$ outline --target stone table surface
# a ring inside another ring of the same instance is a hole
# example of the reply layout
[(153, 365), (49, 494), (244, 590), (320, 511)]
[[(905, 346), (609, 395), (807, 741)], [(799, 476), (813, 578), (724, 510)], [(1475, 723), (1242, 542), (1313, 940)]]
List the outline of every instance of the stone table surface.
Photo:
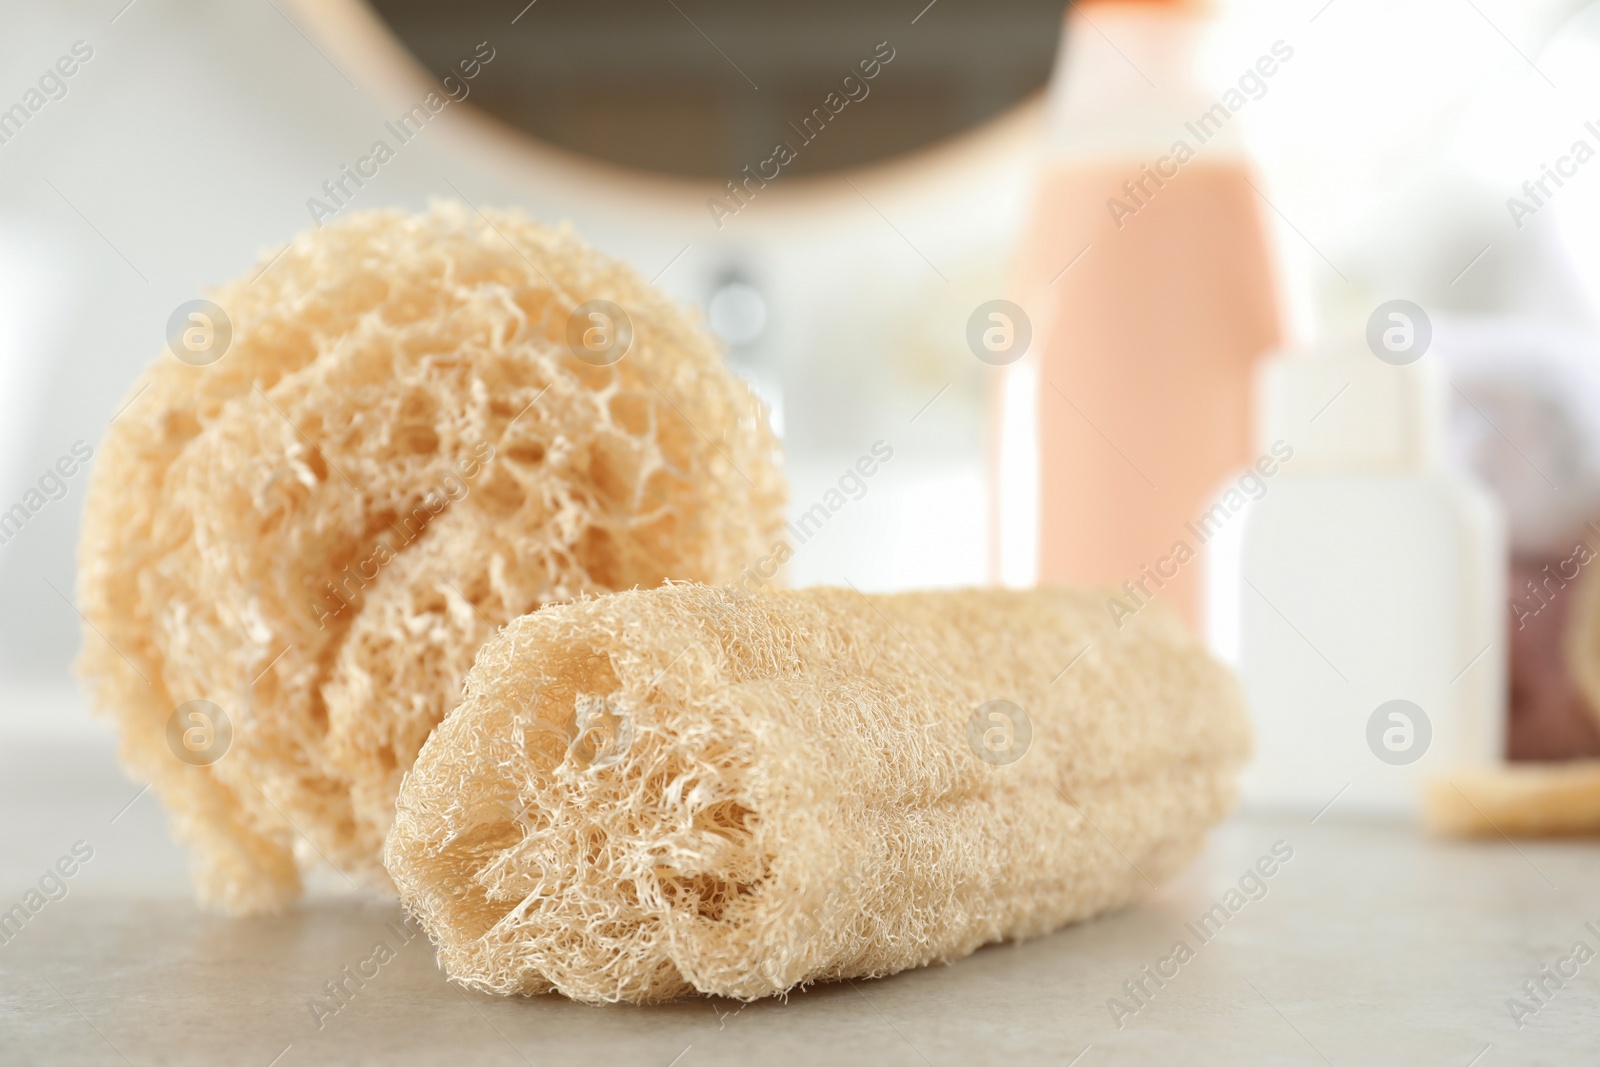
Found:
[[(991, 946), (962, 961), (879, 980), (817, 986), (782, 1003), (692, 999), (656, 1007), (586, 1007), (555, 996), (503, 999), (457, 989), (436, 969), (426, 937), (410, 935), (394, 902), (352, 895), (328, 873), (302, 907), (280, 918), (232, 920), (197, 911), (188, 897), (183, 854), (169, 840), (158, 804), (116, 769), (107, 740), (7, 739), (0, 751), (0, 808), (7, 837), (0, 851), (0, 910), (10, 910), (74, 847), (93, 854), (0, 948), (0, 1064), (189, 1064), (294, 1067), (305, 1064), (634, 1064), (657, 1067), (715, 1064), (1278, 1064), (1568, 1064), (1600, 1061), (1600, 968), (1586, 949), (1600, 950), (1600, 846), (1592, 842), (1437, 842), (1406, 825), (1339, 814), (1241, 814), (1217, 830), (1196, 866), (1135, 908), (1022, 944)], [(381, 941), (393, 956), (340, 1003), (317, 996), (348, 967), (367, 970)], [(1282, 856), (1270, 878), (1240, 881), (1275, 845)], [(1219, 902), (1227, 919), (1197, 924)], [(1130, 996), (1124, 983), (1142, 981), (1148, 994)], [(1158, 988), (1145, 967), (1170, 974)], [(1523, 983), (1544, 981), (1536, 1000)]]

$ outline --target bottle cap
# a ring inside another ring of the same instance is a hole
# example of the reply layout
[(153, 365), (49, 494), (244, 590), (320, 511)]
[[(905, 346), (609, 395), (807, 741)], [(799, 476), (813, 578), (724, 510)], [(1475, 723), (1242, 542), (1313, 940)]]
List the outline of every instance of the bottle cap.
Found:
[(1275, 441), (1286, 441), (1294, 450), (1293, 460), (1284, 466), (1285, 474), (1386, 473), (1426, 469), (1443, 461), (1446, 380), (1436, 360), (1421, 359), (1401, 366), (1379, 360), (1359, 340), (1307, 354), (1281, 356), (1264, 362), (1259, 386), (1261, 447), (1267, 450)]
[(1220, 90), (1202, 81), (1196, 73), (1196, 55), (1211, 22), (1209, 5), (1181, 0), (1102, 0), (1085, 13), (1079, 4), (1069, 4), (1050, 89), (1044, 143), (1046, 159), (1116, 158), (1121, 162), (1151, 162), (1172, 151), (1176, 140), (1184, 140), (1193, 154), (1204, 144), (1208, 159), (1237, 159), (1244, 150), (1236, 122), (1208, 126), (1204, 139), (1187, 132), (1184, 125), (1217, 105)]
[(1123, 6), (1136, 7), (1164, 7), (1211, 15), (1214, 11), (1214, 3), (1210, 0), (1078, 0), (1078, 2), (1069, 4), (1065, 13), (1069, 18), (1074, 7), (1107, 8)]

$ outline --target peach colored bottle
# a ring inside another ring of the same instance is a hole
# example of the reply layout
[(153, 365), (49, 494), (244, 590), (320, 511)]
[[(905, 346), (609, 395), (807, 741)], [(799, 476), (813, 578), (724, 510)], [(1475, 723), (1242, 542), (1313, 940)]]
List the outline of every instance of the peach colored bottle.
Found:
[(1130, 605), (1158, 598), (1175, 607), (1197, 632), (1201, 621), (1202, 544), (1186, 525), (1204, 513), (1224, 479), (1251, 459), (1253, 365), (1280, 341), (1278, 302), (1259, 201), (1238, 137), (1239, 115), (1224, 103), (1266, 92), (1293, 48), (1266, 49), (1247, 93), (1202, 88), (1193, 74), (1195, 51), (1207, 23), (1202, 9), (1180, 4), (1104, 0), (1071, 7), (1052, 93), (1043, 171), (1019, 257), (1017, 291), (1034, 330), (1027, 355), (1000, 372), (992, 476), (996, 577), (1007, 584), (1072, 584), (1116, 587)]

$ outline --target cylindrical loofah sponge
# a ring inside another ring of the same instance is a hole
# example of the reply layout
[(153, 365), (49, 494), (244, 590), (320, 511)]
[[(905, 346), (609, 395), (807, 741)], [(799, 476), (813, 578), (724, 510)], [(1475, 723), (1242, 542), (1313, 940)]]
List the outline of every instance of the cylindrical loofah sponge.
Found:
[(1235, 681), (1164, 610), (1146, 611), (1119, 632), (1094, 594), (1065, 591), (965, 591), (873, 596), (832, 588), (754, 595), (684, 583), (554, 606), (514, 621), (480, 651), (460, 706), (428, 741), (401, 791), (384, 858), (403, 900), (432, 933), (444, 968), (459, 982), (499, 994), (557, 991), (584, 1001), (657, 1001), (692, 991), (751, 999), (813, 981), (879, 975), (960, 956), (994, 940), (1028, 937), (1127, 903), (1187, 864), (1234, 800), (1236, 774), (1248, 752), (1248, 725)]
[[(213, 294), (231, 322), (231, 344), (217, 362), (196, 367), (164, 353), (147, 370), (99, 449), (80, 549), (79, 598), (87, 623), (81, 669), (122, 732), (122, 756), (132, 772), (155, 783), (180, 838), (193, 846), (200, 897), (233, 912), (275, 910), (299, 892), (301, 870), (325, 857), (351, 879), (387, 887), (379, 855), (400, 780), (432, 728), (455, 703), (477, 648), (505, 622), (551, 601), (676, 578), (723, 582), (769, 549), (780, 528), (783, 491), (774, 441), (758, 401), (726, 369), (704, 329), (629, 269), (515, 213), (479, 213), (442, 202), (423, 214), (365, 212), (301, 236), (259, 270)], [(232, 750), (186, 751), (192, 716), (173, 717), (181, 703), (209, 700), (228, 718)], [(621, 307), (625, 321), (594, 320), (581, 305), (600, 299)], [(631, 324), (631, 343), (592, 353), (590, 328), (623, 341)]]

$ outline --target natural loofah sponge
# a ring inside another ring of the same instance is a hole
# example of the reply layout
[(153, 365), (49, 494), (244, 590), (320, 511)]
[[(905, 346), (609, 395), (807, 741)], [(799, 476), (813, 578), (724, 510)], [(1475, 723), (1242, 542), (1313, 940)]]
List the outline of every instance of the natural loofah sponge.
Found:
[[(400, 780), (431, 730), (455, 703), (477, 648), (505, 622), (546, 603), (675, 577), (724, 582), (769, 549), (780, 528), (783, 491), (774, 441), (758, 401), (728, 372), (707, 333), (630, 269), (516, 213), (480, 215), (458, 204), (438, 203), (421, 215), (370, 211), (300, 236), (253, 278), (226, 285), (213, 296), (231, 320), (233, 342), (219, 361), (198, 367), (164, 354), (149, 367), (100, 448), (81, 539), (79, 595), (87, 626), (80, 668), (121, 730), (124, 763), (157, 786), (179, 837), (194, 847), (199, 896), (234, 913), (276, 910), (299, 892), (301, 870), (325, 857), (350, 878), (387, 886), (379, 855)], [(229, 718), (232, 750), (189, 758), (168, 728), (180, 703), (209, 700)], [(573, 310), (591, 300), (613, 301), (632, 321), (631, 347), (592, 354), (570, 342), (596, 322)]]
[(1195, 644), (1173, 615), (1153, 609), (1118, 631), (1095, 595), (1069, 591), (958, 591), (869, 597), (836, 588), (753, 595), (689, 583), (554, 606), (512, 622), (480, 650), (461, 704), (428, 741), (402, 788), (384, 857), (403, 901), (431, 932), (445, 970), (460, 983), (500, 994), (556, 991), (584, 1001), (657, 1001), (692, 991), (752, 999), (818, 980), (881, 975), (962, 956), (991, 941), (1028, 937), (1130, 902), (1193, 859), (1207, 829), (1230, 809), (1250, 738), (1235, 680)]
[(1425, 823), (1436, 833), (1447, 836), (1502, 838), (1600, 834), (1600, 760), (1574, 760), (1557, 762), (1512, 762), (1488, 768), (1463, 768), (1427, 779), (1423, 794)]

